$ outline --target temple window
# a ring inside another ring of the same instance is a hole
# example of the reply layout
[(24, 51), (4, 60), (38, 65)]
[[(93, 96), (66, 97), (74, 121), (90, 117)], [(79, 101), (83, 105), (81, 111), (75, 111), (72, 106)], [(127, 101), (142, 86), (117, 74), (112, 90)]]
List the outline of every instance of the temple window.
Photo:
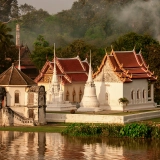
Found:
[(137, 94), (137, 99), (140, 99), (140, 91), (138, 89)]
[(15, 103), (19, 103), (19, 91), (17, 89), (15, 92)]
[(143, 100), (145, 97), (145, 88), (143, 91)]
[(131, 98), (133, 101), (134, 97), (134, 91), (132, 89), (131, 94)]
[(151, 97), (151, 83), (149, 83), (148, 86), (148, 97)]
[(75, 102), (75, 98), (76, 94), (75, 90), (73, 90), (73, 102)]
[(69, 101), (69, 92), (67, 90), (66, 95), (66, 101)]
[(79, 102), (81, 102), (82, 96), (82, 92), (80, 88), (79, 95)]
[(108, 94), (107, 92), (105, 96), (106, 100), (107, 102), (108, 100)]
[(28, 105), (34, 105), (34, 93), (30, 92), (29, 94), (28, 92)]

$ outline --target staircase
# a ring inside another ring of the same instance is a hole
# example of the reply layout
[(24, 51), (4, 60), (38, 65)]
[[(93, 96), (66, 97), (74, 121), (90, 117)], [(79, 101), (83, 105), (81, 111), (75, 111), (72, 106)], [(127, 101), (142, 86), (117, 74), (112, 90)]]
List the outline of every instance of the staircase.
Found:
[(34, 120), (32, 119), (34, 118), (27, 118), (21, 115), (14, 111), (9, 107), (5, 107), (4, 109), (3, 107), (3, 117), (2, 115), (3, 119), (2, 117), (3, 124), (9, 126), (7, 125), (12, 126), (34, 126), (35, 124)]

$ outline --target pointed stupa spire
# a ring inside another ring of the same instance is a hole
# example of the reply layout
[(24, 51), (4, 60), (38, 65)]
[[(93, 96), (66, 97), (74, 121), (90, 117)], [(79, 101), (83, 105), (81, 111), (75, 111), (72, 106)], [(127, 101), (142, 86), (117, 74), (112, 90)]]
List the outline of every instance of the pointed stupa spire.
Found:
[(91, 60), (91, 49), (90, 52), (90, 60), (89, 71), (88, 78), (87, 82), (90, 83), (88, 82), (93, 82), (92, 73)]
[(16, 26), (16, 46), (20, 46), (20, 25), (18, 23)]
[(58, 83), (58, 80), (56, 68), (56, 61), (55, 48), (55, 42), (54, 44), (54, 67), (52, 79), (52, 84)]
[(19, 48), (19, 61), (18, 68), (21, 72), (21, 68), (20, 59), (20, 45)]

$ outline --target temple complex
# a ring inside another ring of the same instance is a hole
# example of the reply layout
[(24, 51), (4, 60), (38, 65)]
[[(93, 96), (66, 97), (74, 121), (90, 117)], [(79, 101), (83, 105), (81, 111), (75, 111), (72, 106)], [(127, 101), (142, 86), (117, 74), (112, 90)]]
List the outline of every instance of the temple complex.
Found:
[[(54, 98), (52, 94), (47, 95), (47, 104), (48, 104), (53, 101), (53, 99), (57, 101), (67, 101), (73, 103), (77, 103), (81, 102), (84, 90), (84, 86), (87, 80), (88, 76), (89, 66), (87, 60), (81, 61), (78, 55), (77, 57), (73, 58), (60, 58), (56, 57), (51, 61), (47, 61), (41, 70), (39, 75), (36, 77), (35, 81), (38, 85), (42, 85), (45, 86), (47, 93), (52, 92), (53, 90), (54, 88)], [(61, 100), (55, 96), (56, 94), (62, 96)], [(52, 91), (51, 90), (51, 89), (52, 87)]]
[[(139, 110), (149, 108), (153, 108), (155, 107), (154, 98), (154, 82), (155, 82), (157, 78), (154, 74), (154, 72), (149, 71), (149, 67), (144, 60), (141, 53), (136, 54), (135, 50), (131, 51), (116, 51), (112, 50), (110, 54), (106, 54), (103, 59), (101, 64), (97, 72), (95, 72), (93, 76), (95, 85), (96, 85), (96, 92), (98, 99), (100, 103), (100, 107), (106, 110)], [(127, 98), (128, 102), (125, 102)]]

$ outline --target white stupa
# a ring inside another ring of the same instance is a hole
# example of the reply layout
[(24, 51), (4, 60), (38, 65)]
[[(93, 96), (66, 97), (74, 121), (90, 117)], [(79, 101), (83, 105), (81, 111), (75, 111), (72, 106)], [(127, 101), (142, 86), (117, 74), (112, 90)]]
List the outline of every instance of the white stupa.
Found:
[(56, 62), (55, 47), (55, 43), (54, 46), (54, 67), (52, 79), (47, 92), (47, 106), (46, 110), (49, 111), (63, 111), (75, 109), (76, 111), (76, 105), (72, 105), (70, 102), (66, 101), (64, 101), (64, 91), (62, 89), (61, 82), (59, 82), (56, 69)]
[(100, 110), (99, 105), (99, 104), (96, 93), (96, 89), (92, 76), (91, 60), (91, 52), (90, 54), (90, 63), (89, 70), (88, 79), (85, 85), (83, 98), (82, 99), (80, 103), (80, 109), (79, 107), (78, 111), (98, 111)]

